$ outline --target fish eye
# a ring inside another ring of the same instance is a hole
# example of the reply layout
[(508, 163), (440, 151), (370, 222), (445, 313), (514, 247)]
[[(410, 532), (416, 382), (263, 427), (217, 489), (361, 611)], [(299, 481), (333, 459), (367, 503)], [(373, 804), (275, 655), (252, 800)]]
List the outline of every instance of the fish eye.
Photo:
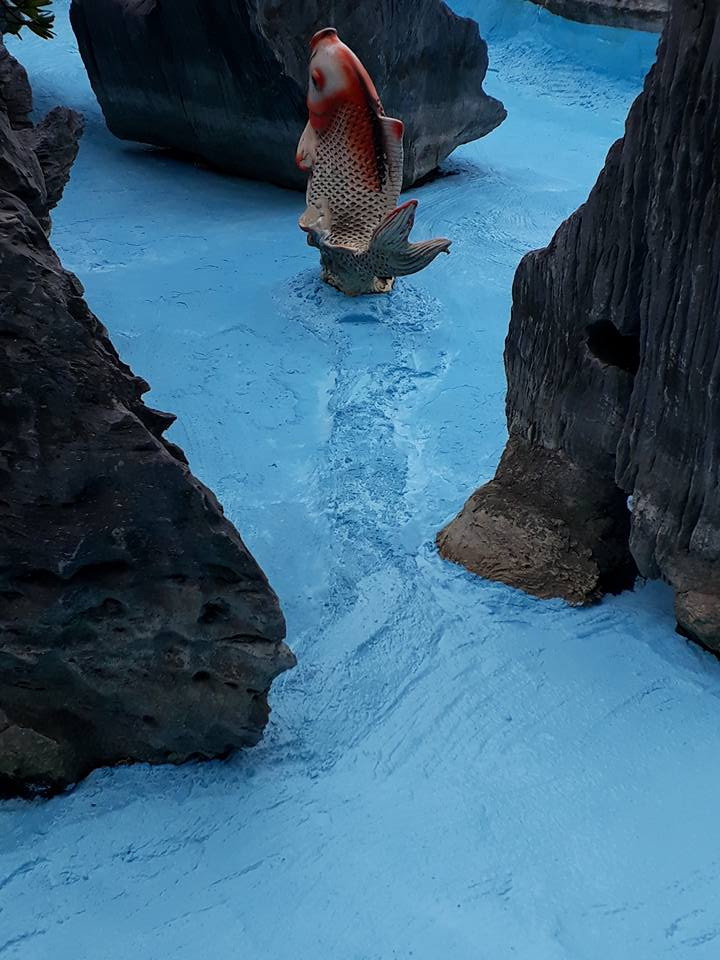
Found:
[(314, 89), (320, 91), (322, 90), (325, 84), (325, 78), (323, 74), (319, 69), (316, 68), (311, 71), (311, 78), (312, 84)]

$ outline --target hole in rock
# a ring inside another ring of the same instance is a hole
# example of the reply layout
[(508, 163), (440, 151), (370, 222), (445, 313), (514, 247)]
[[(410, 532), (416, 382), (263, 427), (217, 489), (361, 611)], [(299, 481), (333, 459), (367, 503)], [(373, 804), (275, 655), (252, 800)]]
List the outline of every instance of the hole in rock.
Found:
[(193, 681), (198, 682), (205, 682), (210, 680), (210, 674), (206, 671), (202, 670), (196, 672), (193, 676)]
[(125, 614), (125, 607), (120, 601), (113, 597), (105, 597), (102, 602), (93, 608), (87, 611), (87, 614), (97, 619), (117, 617)]
[(62, 582), (62, 578), (57, 574), (52, 571), (41, 569), (35, 569), (22, 572), (16, 579), (20, 582), (43, 587), (53, 587)]
[(0, 598), (1, 598), (7, 601), (13, 601), (23, 599), (24, 595), (20, 591), (14, 590), (4, 590), (0, 592)]
[(616, 367), (634, 375), (638, 370), (640, 359), (640, 350), (639, 337), (635, 335), (622, 335), (611, 321), (604, 320), (590, 325), (587, 329), (587, 343), (589, 351), (602, 363)]
[(126, 573), (130, 570), (130, 564), (122, 560), (111, 560), (103, 562), (92, 563), (82, 566), (73, 574), (72, 579), (77, 580), (81, 579), (86, 582), (97, 582), (107, 579), (111, 579)]
[(211, 624), (221, 621), (226, 621), (230, 618), (231, 610), (228, 604), (223, 600), (216, 600), (205, 603), (198, 619), (198, 623)]
[(149, 726), (156, 727), (157, 723), (156, 719), (150, 715), (142, 715), (142, 721)]

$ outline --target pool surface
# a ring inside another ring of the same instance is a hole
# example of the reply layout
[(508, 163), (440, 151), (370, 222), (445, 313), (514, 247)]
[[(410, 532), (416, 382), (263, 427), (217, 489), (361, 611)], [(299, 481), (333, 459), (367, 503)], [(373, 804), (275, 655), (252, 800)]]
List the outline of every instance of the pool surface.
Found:
[(465, 0), (454, 7), (479, 19), (491, 52), (486, 90), (504, 101), (510, 116), (497, 132), (454, 153), (439, 180), (412, 192), (420, 201), (414, 239), (451, 236), (453, 254), (399, 285), (391, 297), (347, 299), (318, 281), (318, 258), (296, 226), (302, 195), (223, 176), (114, 139), (105, 130), (67, 24), (67, 0), (56, 0), (58, 39), (11, 44), (29, 70), (39, 110), (61, 102), (83, 110), (88, 124), (71, 182), (55, 215), (54, 244), (129, 365), (153, 385), (147, 402), (179, 415), (168, 435), (185, 449), (194, 472), (215, 491), (280, 595), (299, 665), (273, 686), (271, 722), (262, 745), (221, 764), (99, 770), (73, 792), (46, 802), (0, 804), (0, 960), (686, 960), (720, 957), (720, 763), (720, 663), (675, 634), (670, 590), (655, 583), (581, 611), (477, 579), (438, 558), (432, 539), (475, 487), (492, 476), (506, 437), (502, 356), (514, 270), (523, 252), (547, 243), (558, 224), (585, 199), (653, 59), (656, 36), (567, 23), (522, 0)]

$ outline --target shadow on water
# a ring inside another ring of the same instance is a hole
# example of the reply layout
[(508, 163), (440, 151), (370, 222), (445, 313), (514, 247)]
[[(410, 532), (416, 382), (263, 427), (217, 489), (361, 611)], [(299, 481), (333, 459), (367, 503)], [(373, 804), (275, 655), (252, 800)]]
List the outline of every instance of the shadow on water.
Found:
[(344, 324), (376, 324), (381, 323), (383, 318), (380, 314), (370, 313), (363, 313), (357, 312), (339, 316), (337, 322)]

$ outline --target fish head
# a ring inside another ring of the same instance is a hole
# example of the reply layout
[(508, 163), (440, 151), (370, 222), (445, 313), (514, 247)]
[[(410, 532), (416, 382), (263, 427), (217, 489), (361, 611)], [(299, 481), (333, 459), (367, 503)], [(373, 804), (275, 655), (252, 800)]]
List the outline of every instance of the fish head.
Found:
[(311, 49), (307, 103), (311, 125), (319, 133), (329, 129), (341, 106), (351, 103), (371, 109), (379, 116), (384, 116), (382, 104), (372, 80), (359, 59), (340, 39), (335, 29), (331, 27), (318, 31), (313, 37), (310, 44)]

